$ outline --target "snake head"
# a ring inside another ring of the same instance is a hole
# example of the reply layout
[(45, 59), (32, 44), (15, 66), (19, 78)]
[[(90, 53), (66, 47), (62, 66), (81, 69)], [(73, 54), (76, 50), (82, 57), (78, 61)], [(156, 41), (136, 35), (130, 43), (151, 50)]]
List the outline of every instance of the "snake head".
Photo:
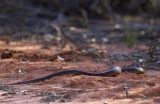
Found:
[(139, 74), (144, 74), (146, 71), (141, 67), (136, 67), (138, 68), (134, 68), (136, 69), (136, 73)]
[(122, 73), (122, 71), (120, 67), (118, 66), (113, 66), (108, 69), (109, 70), (113, 71), (113, 75), (118, 75)]
[(132, 64), (132, 68), (136, 69), (135, 70), (135, 73), (140, 74), (146, 73), (145, 72), (145, 71), (140, 65), (136, 64)]
[(144, 74), (145, 72), (145, 71), (140, 65), (136, 64), (132, 64), (132, 67), (130, 68), (122, 68), (122, 72), (127, 72), (139, 74)]

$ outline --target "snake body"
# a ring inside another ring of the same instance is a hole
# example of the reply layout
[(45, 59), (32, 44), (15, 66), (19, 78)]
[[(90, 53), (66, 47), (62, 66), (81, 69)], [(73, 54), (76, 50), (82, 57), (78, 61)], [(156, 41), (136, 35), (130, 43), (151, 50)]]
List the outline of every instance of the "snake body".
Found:
[(42, 77), (31, 80), (19, 82), (8, 84), (9, 85), (23, 84), (28, 83), (32, 83), (47, 80), (45, 79), (49, 79), (55, 76), (63, 75), (68, 74), (78, 74), (92, 76), (102, 76), (106, 77), (115, 76), (119, 74), (121, 74), (121, 72), (125, 72), (125, 71), (134, 73), (141, 74), (145, 73), (144, 69), (142, 68), (136, 67), (138, 68), (124, 68), (122, 69), (118, 66), (113, 66), (106, 71), (107, 72), (98, 73), (94, 73), (78, 70), (65, 70), (53, 73), (49, 75)]

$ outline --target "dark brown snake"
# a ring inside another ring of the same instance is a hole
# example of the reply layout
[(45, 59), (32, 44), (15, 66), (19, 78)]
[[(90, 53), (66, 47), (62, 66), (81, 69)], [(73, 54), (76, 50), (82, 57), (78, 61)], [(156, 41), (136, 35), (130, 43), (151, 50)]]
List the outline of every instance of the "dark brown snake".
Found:
[(126, 71), (129, 72), (134, 73), (141, 74), (145, 73), (145, 70), (142, 68), (138, 66), (133, 66), (132, 64), (132, 68), (122, 68), (122, 69), (118, 66), (114, 66), (110, 68), (105, 72), (99, 73), (93, 73), (84, 71), (76, 70), (65, 70), (53, 73), (49, 75), (42, 77), (31, 80), (19, 82), (8, 84), (6, 85), (13, 85), (20, 84), (33, 83), (46, 80), (47, 79), (49, 79), (55, 76), (63, 75), (68, 74), (78, 74), (92, 76), (102, 76), (106, 77), (115, 76), (121, 74), (121, 73)]

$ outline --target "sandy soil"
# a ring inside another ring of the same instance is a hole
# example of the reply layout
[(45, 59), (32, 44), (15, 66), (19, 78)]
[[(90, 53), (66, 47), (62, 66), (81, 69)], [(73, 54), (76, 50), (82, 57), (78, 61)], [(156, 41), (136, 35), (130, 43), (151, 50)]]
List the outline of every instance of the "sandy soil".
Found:
[[(25, 80), (29, 80), (47, 75), (58, 71), (71, 69), (74, 70), (81, 70), (85, 71), (98, 73), (106, 71), (110, 66), (117, 65), (121, 67), (131, 65), (133, 61), (119, 61), (104, 63), (111, 60), (105, 59), (104, 58), (105, 62), (97, 61), (91, 57), (80, 54), (76, 51), (72, 51), (68, 50), (59, 51), (56, 47), (52, 47), (49, 49), (42, 49), (41, 45), (31, 44), (24, 44), (20, 42), (12, 42), (8, 45), (1, 41), (0, 44), (0, 53), (1, 57), (0, 62), (0, 104), (30, 104), (32, 103), (37, 104), (41, 103), (52, 104), (66, 103), (67, 104), (117, 104), (121, 103), (126, 104), (160, 104), (160, 72), (155, 70), (147, 70), (145, 74), (137, 74), (125, 72), (116, 77), (108, 77), (90, 76), (70, 74), (59, 76), (54, 77), (43, 82), (39, 82), (30, 84), (12, 85), (4, 85), (11, 83)], [(119, 45), (111, 45), (105, 46), (104, 50), (108, 51), (108, 54), (113, 53), (127, 53), (136, 51), (137, 47), (135, 48), (127, 48), (123, 44)], [(126, 83), (128, 88), (128, 100), (126, 97), (126, 93), (124, 89)], [(147, 49), (148, 47), (139, 44), (137, 49)], [(65, 61), (61, 61), (56, 57), (59, 56), (65, 59)], [(6, 49), (8, 53), (3, 54)]]

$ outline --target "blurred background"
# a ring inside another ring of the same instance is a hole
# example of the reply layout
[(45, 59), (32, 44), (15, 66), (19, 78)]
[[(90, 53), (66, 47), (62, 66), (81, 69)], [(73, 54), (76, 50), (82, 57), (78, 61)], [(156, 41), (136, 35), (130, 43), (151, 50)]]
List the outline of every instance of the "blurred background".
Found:
[(59, 39), (55, 30), (49, 24), (57, 24), (62, 27), (63, 27), (65, 32), (68, 33), (68, 36), (80, 41), (84, 42), (101, 44), (104, 43), (111, 43), (124, 42), (127, 46), (131, 47), (137, 42), (144, 42), (148, 44), (153, 40), (159, 37), (160, 28), (159, 24), (160, 24), (159, 18), (160, 14), (160, 0), (9, 0), (11, 1), (5, 0), (1, 0), (0, 7), (0, 39), (9, 43), (9, 41), (22, 40), (27, 40), (30, 42), (38, 42), (42, 43), (46, 42), (48, 44), (56, 45), (56, 41)]

